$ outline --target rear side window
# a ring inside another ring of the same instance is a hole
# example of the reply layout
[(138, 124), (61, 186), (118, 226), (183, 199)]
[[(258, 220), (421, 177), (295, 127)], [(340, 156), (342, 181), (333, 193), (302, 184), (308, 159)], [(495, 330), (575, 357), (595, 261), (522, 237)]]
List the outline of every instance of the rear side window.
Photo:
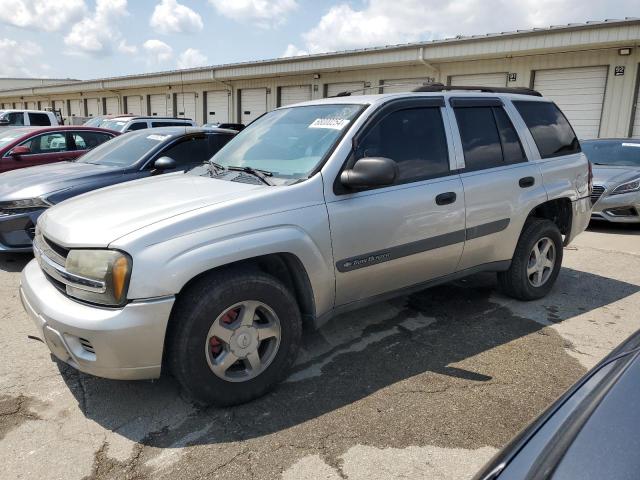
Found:
[(134, 122), (128, 127), (127, 131), (132, 131), (144, 129), (148, 128), (147, 122)]
[(181, 121), (155, 121), (153, 122), (152, 123), (152, 128), (160, 127), (177, 126), (190, 126), (191, 124), (187, 122)]
[(197, 137), (190, 137), (180, 141), (164, 150), (158, 157), (167, 156), (176, 161), (178, 168), (182, 168), (194, 165), (198, 165), (203, 163), (211, 158), (212, 154), (210, 154), (208, 140), (204, 135)]
[(580, 152), (580, 146), (577, 138), (571, 126), (564, 115), (555, 104), (548, 102), (513, 101), (513, 103), (529, 129), (533, 137), (542, 158), (548, 158)]
[(396, 183), (404, 183), (442, 176), (449, 172), (449, 158), (446, 138), (440, 108), (436, 107), (422, 107), (400, 110), (396, 111), (384, 117), (369, 130), (358, 144), (355, 154), (355, 160), (366, 157), (385, 157), (395, 161), (398, 165), (399, 175)]
[(113, 138), (109, 135), (103, 133), (87, 131), (83, 131), (81, 132), (73, 132), (73, 136), (75, 144), (76, 150), (83, 150), (92, 149), (105, 142)]
[(50, 120), (48, 115), (43, 113), (28, 113), (30, 124), (33, 126), (50, 126), (51, 124)]
[(462, 141), (465, 161), (465, 170), (473, 171), (491, 168), (526, 161), (522, 145), (512, 124), (502, 107), (463, 107), (455, 108), (455, 113)]

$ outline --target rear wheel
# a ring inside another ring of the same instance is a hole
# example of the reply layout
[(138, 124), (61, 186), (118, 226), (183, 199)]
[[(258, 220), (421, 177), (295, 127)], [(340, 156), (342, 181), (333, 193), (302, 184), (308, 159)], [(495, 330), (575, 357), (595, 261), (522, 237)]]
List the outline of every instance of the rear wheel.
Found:
[(557, 226), (549, 220), (533, 218), (527, 221), (520, 236), (509, 270), (498, 273), (498, 279), (501, 290), (508, 295), (521, 300), (534, 300), (546, 296), (552, 288), (560, 271), (563, 254), (562, 236)]
[(297, 303), (287, 288), (274, 278), (257, 270), (234, 270), (209, 275), (198, 282), (180, 296), (172, 321), (169, 356), (171, 370), (189, 396), (201, 403), (211, 403), (221, 406), (237, 404), (251, 400), (264, 394), (286, 376), (298, 352), (301, 334), (301, 319)]

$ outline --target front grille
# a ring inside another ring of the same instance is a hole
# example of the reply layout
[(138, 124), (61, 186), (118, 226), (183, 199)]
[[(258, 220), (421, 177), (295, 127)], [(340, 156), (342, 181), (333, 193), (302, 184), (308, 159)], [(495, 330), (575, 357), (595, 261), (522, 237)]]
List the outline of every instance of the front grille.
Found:
[(57, 254), (65, 260), (68, 255), (69, 251), (70, 250), (66, 248), (59, 245), (43, 235), (42, 238), (47, 246)]
[(65, 295), (67, 294), (66, 291), (66, 285), (60, 281), (54, 278), (45, 271), (43, 269), (43, 273), (49, 282), (58, 290)]
[(21, 214), (30, 213), (45, 210), (41, 207), (28, 207), (26, 208), (20, 208), (12, 209), (4, 208), (0, 208), (0, 216), (5, 216)]
[(591, 201), (592, 205), (596, 203), (600, 198), (604, 192), (605, 191), (605, 187), (600, 185), (594, 185), (592, 190), (591, 197)]

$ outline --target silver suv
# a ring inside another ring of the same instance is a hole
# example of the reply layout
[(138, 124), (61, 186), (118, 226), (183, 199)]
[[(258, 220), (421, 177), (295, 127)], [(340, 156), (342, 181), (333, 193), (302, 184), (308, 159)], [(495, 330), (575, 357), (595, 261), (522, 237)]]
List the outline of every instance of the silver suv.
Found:
[(437, 92), (330, 98), (277, 109), (256, 120), (210, 160), (209, 164), (186, 173), (170, 174), (111, 187), (71, 199), (48, 210), (40, 217), (35, 242), (35, 258), (22, 272), (21, 299), (54, 356), (84, 372), (113, 379), (154, 379), (167, 368), (195, 400), (222, 405), (241, 403), (261, 395), (286, 376), (298, 352), (303, 324), (319, 325), (331, 316), (391, 297), (483, 271), (496, 271), (503, 292), (521, 300), (537, 299), (550, 292), (561, 266), (563, 247), (585, 229), (590, 217), (590, 168), (570, 125), (554, 103), (535, 95), (444, 91)]

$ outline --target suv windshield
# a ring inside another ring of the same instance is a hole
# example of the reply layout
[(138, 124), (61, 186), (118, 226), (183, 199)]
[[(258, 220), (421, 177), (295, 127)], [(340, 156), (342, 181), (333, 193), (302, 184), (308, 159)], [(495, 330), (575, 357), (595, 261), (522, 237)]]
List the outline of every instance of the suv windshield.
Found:
[(224, 167), (247, 167), (271, 172), (276, 183), (286, 183), (307, 177), (324, 158), (366, 105), (335, 104), (333, 105), (314, 105), (279, 109), (264, 115), (241, 132), (210, 160)]
[(133, 165), (154, 148), (163, 143), (172, 136), (149, 132), (143, 133), (128, 133), (108, 141), (90, 151), (77, 160), (78, 163), (86, 163), (111, 166), (124, 167), (128, 167)]
[(640, 167), (640, 142), (610, 140), (606, 141), (599, 140), (597, 141), (586, 141), (582, 142), (582, 148), (588, 159), (593, 163), (597, 165), (606, 165), (623, 166)]
[(107, 120), (100, 124), (100, 127), (103, 128), (122, 132), (123, 131), (125, 126), (129, 121), (130, 120)]

